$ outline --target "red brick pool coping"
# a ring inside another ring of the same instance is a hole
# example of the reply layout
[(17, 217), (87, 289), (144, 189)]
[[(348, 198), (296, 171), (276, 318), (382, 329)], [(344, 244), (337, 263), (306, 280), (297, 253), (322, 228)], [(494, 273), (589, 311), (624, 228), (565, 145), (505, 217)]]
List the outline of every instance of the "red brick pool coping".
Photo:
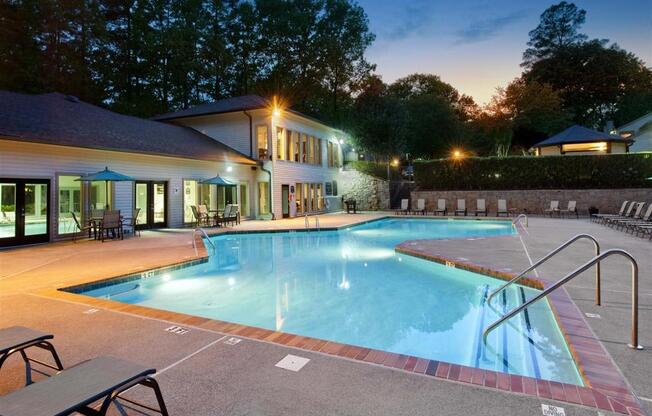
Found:
[[(560, 401), (633, 416), (645, 414), (643, 407), (633, 393), (631, 388), (587, 323), (579, 310), (563, 287), (549, 295), (549, 302), (584, 380), (586, 387), (487, 370), (412, 356), (394, 353), (233, 323), (120, 302), (95, 298), (51, 288), (41, 290), (37, 294), (111, 310), (172, 322), (178, 324), (262, 341), (388, 367), (395, 369), (482, 387)], [(407, 241), (396, 247), (397, 252), (505, 280), (511, 279), (515, 274), (497, 270), (481, 265), (449, 258), (420, 249), (414, 242)], [(523, 284), (540, 289), (549, 285), (547, 281), (529, 276)], [(201, 250), (200, 259), (206, 251)]]

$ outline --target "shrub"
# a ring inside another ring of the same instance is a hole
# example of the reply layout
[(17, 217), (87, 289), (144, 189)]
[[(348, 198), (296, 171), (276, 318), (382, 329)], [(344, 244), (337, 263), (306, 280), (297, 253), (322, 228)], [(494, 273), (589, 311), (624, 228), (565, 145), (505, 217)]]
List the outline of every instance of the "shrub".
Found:
[(447, 159), (428, 161), (418, 161), (414, 163), (415, 180), (419, 188), (429, 190), (496, 190), (519, 189), (546, 189), (635, 188), (652, 187), (652, 182), (645, 179), (652, 176), (652, 154), (624, 154), (620, 155), (593, 155), (530, 157), (511, 157), (467, 158), (460, 160)]
[[(387, 163), (382, 163), (367, 161), (352, 161), (346, 163), (346, 168), (352, 168), (360, 172), (380, 179), (387, 180)], [(399, 169), (396, 167), (390, 166), (390, 176), (392, 180), (399, 179), (400, 175)]]

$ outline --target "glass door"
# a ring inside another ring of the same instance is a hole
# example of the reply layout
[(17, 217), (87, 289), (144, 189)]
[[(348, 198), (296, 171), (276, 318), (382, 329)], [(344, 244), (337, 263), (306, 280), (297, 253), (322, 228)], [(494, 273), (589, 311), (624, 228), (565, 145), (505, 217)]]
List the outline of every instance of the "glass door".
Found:
[(4, 246), (35, 243), (49, 241), (50, 225), (49, 192), (50, 180), (10, 179), (0, 179), (0, 246)]
[(166, 214), (167, 208), (167, 182), (143, 181), (135, 181), (135, 200), (134, 207), (139, 210), (137, 221), (137, 228), (141, 229), (150, 228), (159, 228), (167, 226)]

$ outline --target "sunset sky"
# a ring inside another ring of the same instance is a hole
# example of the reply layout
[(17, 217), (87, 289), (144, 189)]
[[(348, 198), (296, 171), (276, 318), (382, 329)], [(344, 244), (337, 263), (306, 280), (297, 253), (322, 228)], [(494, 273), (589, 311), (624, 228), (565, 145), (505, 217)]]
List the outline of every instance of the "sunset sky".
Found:
[[(525, 1), (513, 0), (471, 0), (439, 1), (417, 0), (358, 0), (369, 17), (371, 30), (378, 36), (367, 54), (368, 59), (377, 65), (377, 72), (387, 83), (414, 72), (434, 73), (464, 93), (471, 95), (480, 104), (487, 102), (493, 94), (496, 87), (504, 85), (521, 73), (521, 58), (528, 39), (528, 32), (537, 26), (540, 14), (554, 2), (549, 1), (529, 0)], [(587, 11), (586, 22), (582, 30), (592, 38), (606, 38), (643, 59), (648, 66), (652, 66), (652, 0), (581, 0), (574, 3)]]

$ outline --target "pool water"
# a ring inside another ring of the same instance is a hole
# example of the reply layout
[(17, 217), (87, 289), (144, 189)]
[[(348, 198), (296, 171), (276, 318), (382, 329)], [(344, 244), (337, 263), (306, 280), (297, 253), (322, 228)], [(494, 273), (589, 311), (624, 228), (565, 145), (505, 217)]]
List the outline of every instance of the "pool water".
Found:
[(322, 339), (469, 366), (581, 385), (582, 381), (547, 302), (539, 302), (491, 333), (486, 346), (482, 343), (482, 330), (506, 311), (538, 293), (535, 289), (514, 285), (486, 305), (486, 295), (504, 282), (493, 278), (396, 253), (394, 247), (405, 240), (441, 238), (479, 238), (514, 233), (510, 222), (418, 219), (385, 219), (337, 231), (241, 234), (212, 237), (217, 249), (207, 262), (172, 271), (153, 273), (147, 277), (83, 292), (87, 295)]

